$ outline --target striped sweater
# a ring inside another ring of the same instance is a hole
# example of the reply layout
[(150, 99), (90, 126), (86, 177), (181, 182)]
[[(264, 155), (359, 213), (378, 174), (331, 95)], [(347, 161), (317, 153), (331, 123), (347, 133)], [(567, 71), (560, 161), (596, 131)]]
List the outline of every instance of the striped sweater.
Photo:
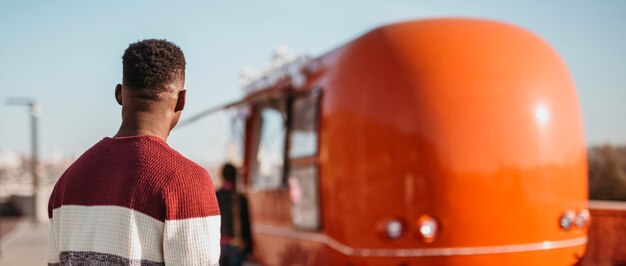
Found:
[(219, 209), (213, 185), (207, 172), (172, 149), (160, 138), (152, 136), (136, 136), (132, 137), (105, 138), (90, 149), (68, 168), (56, 184), (49, 201), (48, 212), (50, 223), (48, 247), (48, 265), (218, 265), (220, 251), (220, 222)]

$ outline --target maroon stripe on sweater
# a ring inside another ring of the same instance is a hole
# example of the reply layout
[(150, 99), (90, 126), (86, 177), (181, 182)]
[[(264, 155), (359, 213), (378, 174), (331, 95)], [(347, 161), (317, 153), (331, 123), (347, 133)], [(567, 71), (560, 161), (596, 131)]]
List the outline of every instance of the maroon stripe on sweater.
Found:
[(198, 167), (190, 167), (177, 173), (172, 181), (165, 190), (166, 200), (166, 219), (170, 220), (209, 216), (220, 214), (215, 192), (212, 182), (206, 170)]
[(208, 173), (202, 168), (176, 152), (161, 140), (151, 136), (123, 138), (106, 138), (87, 151), (66, 171), (57, 183), (50, 199), (48, 216), (52, 217), (52, 210), (65, 205), (100, 206), (117, 206), (129, 208), (143, 213), (159, 220), (192, 218), (219, 214), (213, 186)]

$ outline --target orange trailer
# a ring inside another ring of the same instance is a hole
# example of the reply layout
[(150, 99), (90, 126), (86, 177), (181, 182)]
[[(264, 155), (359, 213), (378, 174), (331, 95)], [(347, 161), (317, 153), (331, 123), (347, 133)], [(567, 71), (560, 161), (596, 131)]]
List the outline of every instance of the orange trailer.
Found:
[(394, 24), (378, 28), (320, 57), (297, 59), (246, 85), (247, 97), (227, 108), (238, 110), (244, 184), (251, 208), (256, 257), (268, 265), (573, 265), (584, 255), (589, 217), (587, 206), (586, 154), (580, 111), (574, 85), (566, 67), (553, 49), (533, 34), (510, 24), (474, 19), (433, 19)]

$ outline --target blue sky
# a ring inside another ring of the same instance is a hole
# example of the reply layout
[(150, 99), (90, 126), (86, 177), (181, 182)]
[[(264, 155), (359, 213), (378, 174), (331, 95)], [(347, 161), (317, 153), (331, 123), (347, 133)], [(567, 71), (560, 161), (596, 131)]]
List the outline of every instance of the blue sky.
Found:
[[(34, 97), (42, 104), (41, 131), (42, 155), (55, 151), (70, 154), (79, 154), (103, 137), (114, 135), (120, 121), (120, 109), (113, 99), (113, 88), (121, 79), (121, 55), (129, 43), (146, 38), (165, 38), (178, 44), (184, 51), (188, 62), (186, 85), (189, 95), (185, 117), (210, 107), (234, 100), (244, 95), (239, 86), (239, 72), (244, 67), (260, 68), (266, 64), (276, 47), (287, 46), (293, 51), (313, 55), (320, 55), (382, 24), (406, 20), (439, 17), (474, 17), (495, 19), (519, 25), (539, 35), (556, 49), (569, 67), (576, 84), (583, 113), (587, 145), (606, 143), (626, 144), (626, 1), (450, 1), (249, 1), (116, 1), (0, 1), (0, 101), (4, 102), (7, 97), (24, 96)], [(29, 147), (27, 113), (24, 108), (0, 104), (0, 151), (28, 152)], [(210, 147), (211, 131), (215, 126), (208, 120), (173, 133), (169, 143), (193, 159), (202, 160)]]

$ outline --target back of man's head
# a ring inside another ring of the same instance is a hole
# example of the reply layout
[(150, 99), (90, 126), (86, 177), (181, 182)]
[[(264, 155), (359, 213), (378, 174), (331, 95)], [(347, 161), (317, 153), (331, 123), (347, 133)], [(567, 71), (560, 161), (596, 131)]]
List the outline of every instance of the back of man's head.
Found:
[(166, 40), (149, 39), (130, 44), (125, 51), (123, 57), (123, 84), (130, 89), (133, 97), (155, 101), (159, 101), (159, 94), (167, 89), (168, 85), (177, 82), (184, 82), (186, 62), (182, 50), (176, 45)]
[(222, 171), (222, 175), (224, 180), (228, 182), (230, 182), (234, 184), (236, 182), (237, 172), (235, 166), (229, 163), (227, 163), (223, 166)]

